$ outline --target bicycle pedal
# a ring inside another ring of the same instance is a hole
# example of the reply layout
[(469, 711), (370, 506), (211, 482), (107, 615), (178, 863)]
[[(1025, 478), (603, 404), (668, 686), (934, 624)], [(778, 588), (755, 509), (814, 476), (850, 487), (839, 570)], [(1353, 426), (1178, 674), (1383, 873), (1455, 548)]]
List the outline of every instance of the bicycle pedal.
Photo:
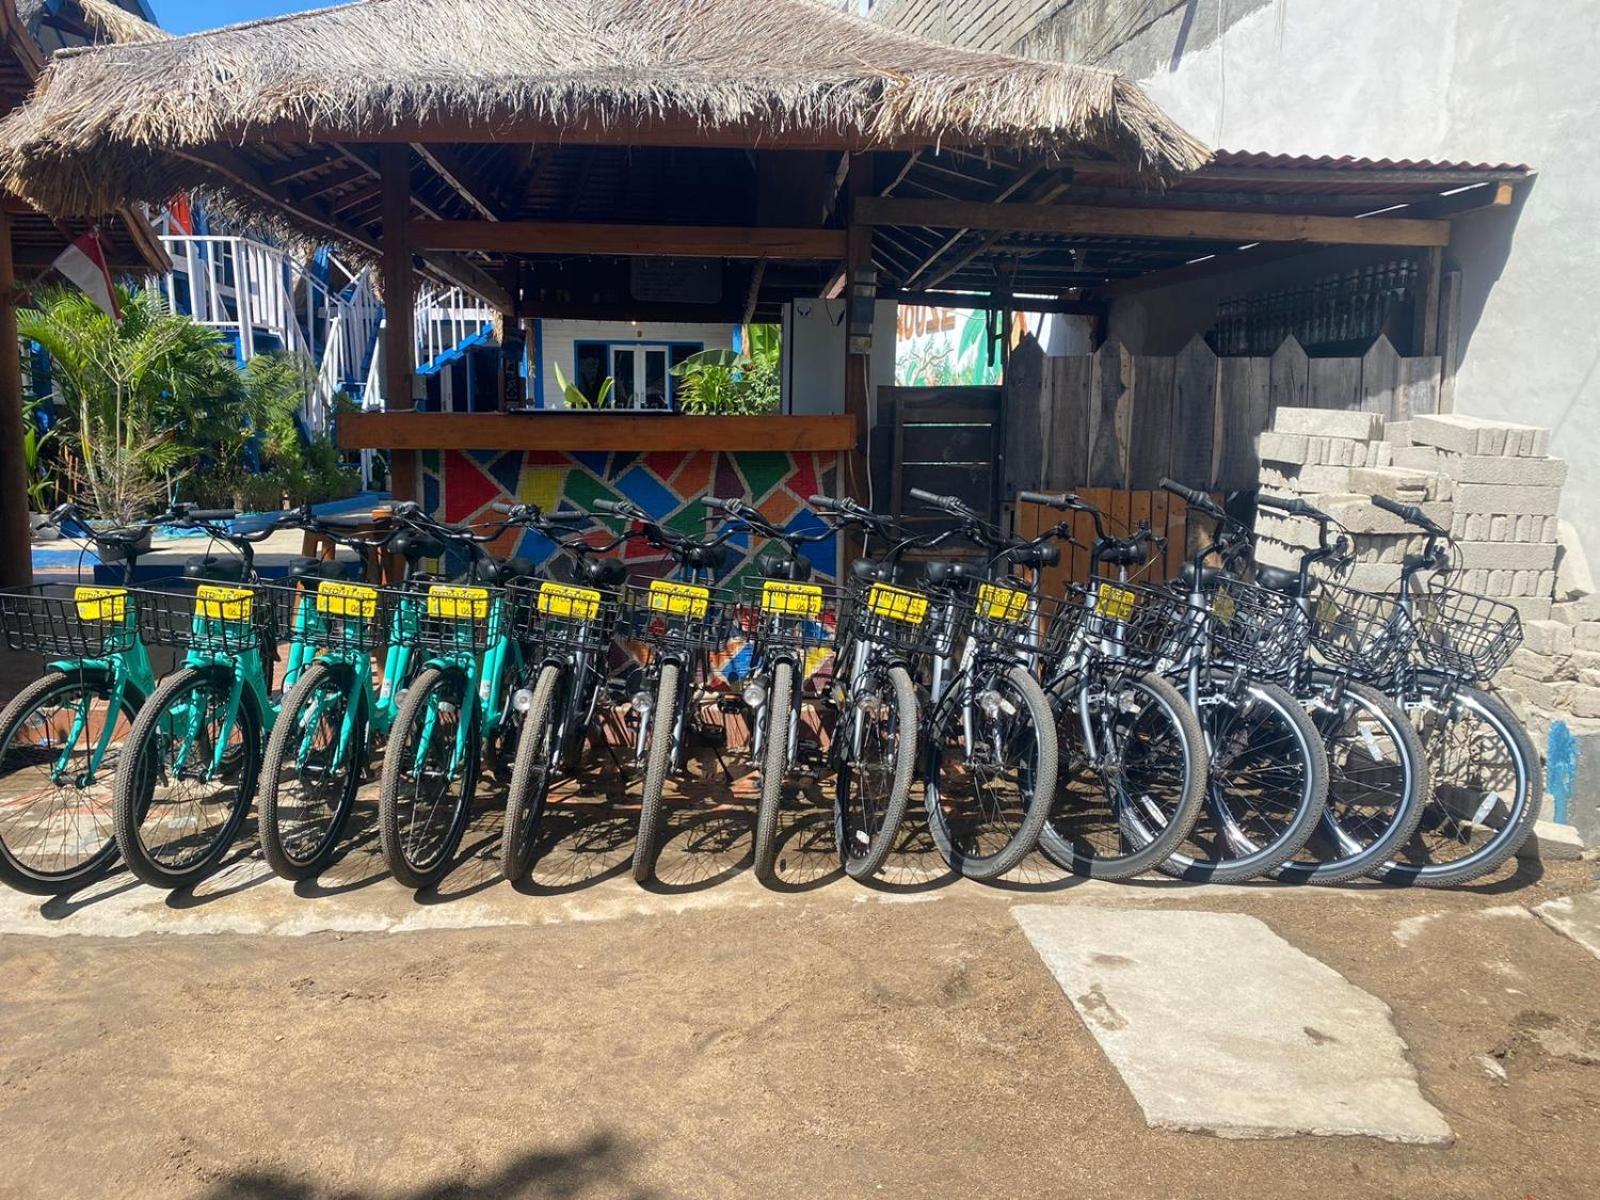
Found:
[(730, 696), (719, 698), (716, 703), (717, 711), (726, 714), (739, 714), (746, 711), (747, 707), (742, 699)]

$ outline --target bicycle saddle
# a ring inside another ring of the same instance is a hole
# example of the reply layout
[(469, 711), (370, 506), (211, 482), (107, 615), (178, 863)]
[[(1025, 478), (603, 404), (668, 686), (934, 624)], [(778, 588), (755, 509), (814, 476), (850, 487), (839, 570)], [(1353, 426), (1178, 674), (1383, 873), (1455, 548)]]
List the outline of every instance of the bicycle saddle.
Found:
[(891, 582), (895, 576), (891, 565), (867, 558), (858, 558), (853, 561), (851, 567), (851, 577), (859, 581), (868, 582)]
[(1302, 595), (1301, 576), (1299, 570), (1260, 565), (1256, 566), (1255, 581), (1258, 586), (1268, 590), (1296, 597)]
[(1150, 548), (1147, 543), (1116, 539), (1110, 539), (1095, 548), (1095, 556), (1097, 560), (1108, 565), (1133, 567), (1143, 565), (1149, 558)]
[(502, 585), (514, 579), (533, 576), (535, 569), (530, 560), (520, 556), (515, 556), (504, 559), (488, 559), (479, 561), (474, 568), (474, 575), (479, 582), (495, 585)]
[(310, 578), (341, 579), (345, 576), (345, 565), (335, 560), (325, 560), (309, 557), (297, 557), (290, 560), (287, 570), (287, 577), (292, 580)]
[(758, 561), (758, 569), (763, 578), (803, 583), (812, 576), (812, 565), (809, 560), (799, 556), (791, 556), (784, 554), (774, 553), (762, 555)]
[(728, 557), (728, 549), (725, 544), (684, 546), (682, 553), (682, 560), (686, 566), (697, 569), (718, 570), (724, 565)]
[(243, 582), (245, 575), (245, 564), (243, 559), (231, 556), (205, 555), (192, 556), (186, 560), (183, 570), (184, 578), (233, 583)]
[(393, 553), (398, 554), (413, 562), (442, 556), (446, 550), (442, 540), (432, 535), (415, 530), (406, 529), (396, 534), (388, 543), (388, 549)]
[(621, 559), (605, 557), (607, 558), (587, 558), (582, 560), (579, 572), (584, 582), (603, 587), (614, 587), (622, 583), (628, 573)]
[(1016, 566), (1035, 568), (1054, 566), (1060, 562), (1060, 544), (1056, 542), (1049, 542), (1029, 547), (1019, 547), (1009, 552), (1009, 559)]
[[(1206, 566), (1200, 570), (1200, 591), (1207, 592), (1214, 590), (1219, 583), (1232, 579), (1232, 575), (1220, 567)], [(1193, 562), (1188, 562), (1183, 565), (1180, 577), (1186, 591), (1194, 591), (1195, 569)]]
[(975, 563), (957, 560), (930, 560), (924, 564), (925, 579), (934, 586), (963, 584), (969, 581), (979, 579), (983, 576), (982, 568)]

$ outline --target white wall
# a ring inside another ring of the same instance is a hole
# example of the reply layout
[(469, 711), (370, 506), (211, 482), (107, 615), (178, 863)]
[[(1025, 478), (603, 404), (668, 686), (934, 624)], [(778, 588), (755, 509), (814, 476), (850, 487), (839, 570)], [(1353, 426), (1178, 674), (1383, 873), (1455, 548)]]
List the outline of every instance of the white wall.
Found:
[[(707, 349), (732, 349), (735, 326), (725, 323), (661, 323), (593, 322), (553, 319), (542, 319), (539, 345), (543, 358), (543, 393), (545, 408), (564, 408), (564, 400), (552, 364), (557, 362), (569, 381), (573, 378), (575, 366), (575, 341), (590, 341), (658, 343), (665, 342), (700, 342)], [(530, 366), (530, 392), (533, 385)]]
[(1163, 20), (1120, 49), (1108, 65), (1134, 68), (1158, 103), (1196, 135), (1219, 147), (1284, 153), (1526, 163), (1540, 174), (1515, 208), (1460, 220), (1446, 263), (1462, 269), (1464, 351), (1456, 387), (1457, 411), (1548, 425), (1553, 429), (1552, 452), (1574, 462), (1564, 510), (1583, 530), (1590, 559), (1600, 559), (1600, 520), (1585, 519), (1600, 506), (1600, 472), (1585, 469), (1600, 451), (1600, 19), (1597, 0), (1279, 0), (1202, 0), (1173, 69), (1181, 12)]

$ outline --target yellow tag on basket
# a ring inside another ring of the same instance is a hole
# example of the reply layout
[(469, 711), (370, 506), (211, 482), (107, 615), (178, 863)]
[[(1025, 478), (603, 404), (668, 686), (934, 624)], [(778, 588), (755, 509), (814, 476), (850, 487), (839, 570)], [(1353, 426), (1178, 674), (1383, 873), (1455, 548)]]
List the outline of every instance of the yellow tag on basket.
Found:
[(378, 591), (371, 587), (334, 581), (323, 581), (318, 584), (315, 600), (315, 610), (323, 615), (371, 620), (377, 612)]
[(126, 620), (128, 596), (127, 589), (80, 586), (74, 589), (74, 598), (79, 619), (89, 621), (122, 622)]
[(704, 587), (665, 580), (653, 580), (649, 587), (647, 604), (650, 611), (663, 613), (671, 616), (701, 618), (706, 616), (709, 605), (710, 591)]
[(977, 610), (981, 616), (991, 620), (1008, 623), (1018, 623), (1025, 619), (1029, 608), (1030, 594), (1025, 591), (984, 583), (977, 588)]
[(1137, 596), (1133, 591), (1102, 584), (1098, 591), (1095, 604), (1096, 612), (1101, 616), (1119, 622), (1125, 622), (1131, 619), (1137, 604)]
[(603, 595), (597, 590), (572, 586), (552, 581), (541, 582), (536, 604), (538, 614), (582, 621), (594, 621), (599, 615)]
[(870, 612), (877, 616), (909, 625), (921, 625), (927, 617), (928, 599), (921, 594), (882, 583), (874, 583), (868, 593), (867, 606)]
[(1225, 590), (1219, 590), (1213, 598), (1210, 608), (1211, 613), (1220, 621), (1226, 624), (1232, 621), (1237, 612), (1237, 603), (1231, 595)]
[(760, 606), (764, 613), (803, 617), (816, 617), (821, 613), (823, 606), (823, 594), (821, 586), (769, 580), (763, 582)]
[(232, 622), (248, 622), (252, 618), (254, 593), (252, 589), (202, 585), (196, 589), (195, 615), (204, 619)]
[(487, 618), (489, 607), (489, 592), (486, 588), (439, 585), (431, 585), (428, 590), (426, 604), (428, 617), (451, 620), (483, 620)]

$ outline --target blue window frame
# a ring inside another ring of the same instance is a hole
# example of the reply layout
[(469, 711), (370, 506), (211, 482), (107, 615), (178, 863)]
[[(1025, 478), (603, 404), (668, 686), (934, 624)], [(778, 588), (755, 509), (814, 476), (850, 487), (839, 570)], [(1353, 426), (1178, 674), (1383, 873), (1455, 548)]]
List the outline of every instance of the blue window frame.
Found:
[(678, 405), (678, 383), (669, 371), (685, 359), (705, 349), (703, 342), (655, 340), (611, 340), (583, 339), (574, 341), (572, 382), (592, 400), (597, 397), (601, 386), (608, 376), (616, 380), (611, 404), (617, 407), (676, 410)]

